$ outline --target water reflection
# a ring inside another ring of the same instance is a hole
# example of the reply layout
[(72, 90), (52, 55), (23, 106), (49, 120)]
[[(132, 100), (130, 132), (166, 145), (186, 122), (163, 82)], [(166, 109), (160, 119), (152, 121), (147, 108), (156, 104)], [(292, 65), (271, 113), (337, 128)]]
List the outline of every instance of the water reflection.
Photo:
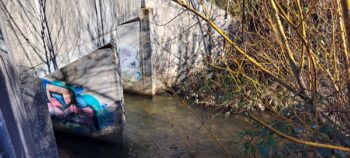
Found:
[(191, 111), (187, 106), (183, 104), (181, 99), (168, 97), (158, 96), (151, 99), (143, 97), (131, 95), (126, 95), (125, 98), (127, 125), (128, 145), (128, 150), (124, 150), (114, 144), (85, 138), (67, 134), (56, 132), (56, 137), (61, 157), (67, 158), (86, 157), (91, 157), (95, 158), (100, 157), (109, 157), (113, 158), (118, 157), (207, 157), (225, 157), (226, 155), (224, 151), (213, 138), (211, 134), (206, 127), (214, 133), (216, 137), (227, 149), (232, 157), (240, 157), (239, 152), (240, 146), (234, 141), (237, 141), (236, 137), (241, 130), (245, 122), (241, 117), (237, 116), (230, 118), (225, 118), (224, 116), (213, 113), (214, 110), (195, 106), (191, 106)]

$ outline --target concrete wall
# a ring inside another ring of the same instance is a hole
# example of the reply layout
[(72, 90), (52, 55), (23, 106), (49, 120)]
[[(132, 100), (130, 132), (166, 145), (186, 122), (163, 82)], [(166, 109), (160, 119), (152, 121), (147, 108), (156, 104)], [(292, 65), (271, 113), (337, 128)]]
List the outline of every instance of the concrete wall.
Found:
[(107, 141), (123, 142), (123, 133), (125, 121), (123, 99), (122, 81), (120, 75), (119, 60), (116, 56), (117, 54), (115, 48), (109, 45), (91, 53), (47, 76), (43, 81), (45, 92), (47, 99), (47, 103), (55, 129), (96, 138), (108, 138)]
[[(181, 83), (183, 79), (190, 76), (197, 71), (203, 71), (203, 61), (204, 57), (214, 54), (220, 46), (219, 42), (215, 42), (211, 40), (207, 32), (215, 33), (208, 25), (192, 13), (186, 10), (173, 2), (169, 0), (147, 0), (145, 8), (151, 8), (152, 12), (150, 16), (150, 38), (152, 46), (153, 81), (157, 92), (159, 92), (175, 84), (175, 85)], [(211, 12), (211, 16), (216, 24), (217, 22), (221, 28), (227, 28), (231, 19), (229, 16), (225, 16), (226, 12), (208, 1), (203, 1), (204, 5), (200, 6), (197, 1), (191, 1), (194, 7), (201, 11), (205, 6), (205, 9)]]
[[(14, 52), (18, 52), (15, 58), (19, 72), (23, 81), (28, 73), (38, 77), (42, 77), (74, 61), (104, 45), (115, 40), (118, 51), (123, 59), (121, 63), (123, 73), (124, 89), (142, 94), (154, 94), (182, 81), (193, 72), (203, 68), (203, 56), (213, 54), (214, 49), (207, 33), (215, 31), (209, 29), (206, 24), (191, 13), (185, 10), (170, 0), (147, 0), (143, 1), (137, 0), (65, 0), (61, 1), (49, 0), (20, 0), (13, 2), (1, 0), (0, 6), (6, 28)], [(225, 12), (209, 2), (204, 1), (206, 10), (211, 10), (213, 19), (221, 26), (227, 27), (230, 18), (225, 18)], [(193, 6), (200, 10), (204, 9), (194, 1)]]
[(130, 92), (139, 93), (144, 92), (144, 87), (143, 83), (144, 75), (142, 69), (143, 65), (142, 64), (142, 56), (140, 48), (140, 21), (136, 21), (118, 26), (117, 33), (117, 49), (119, 54), (120, 60), (123, 83), (124, 89)]
[[(19, 0), (15, 1), (9, 0), (0, 0), (0, 21), (3, 25), (1, 31), (6, 38), (5, 43), (7, 51), (13, 57), (13, 68), (15, 72), (12, 77), (19, 77), (21, 97), (23, 98), (23, 102), (18, 105), (25, 113), (18, 115), (26, 118), (28, 129), (32, 129), (32, 132), (27, 132), (35, 145), (30, 145), (33, 157), (57, 157), (57, 151), (48, 109), (47, 104), (43, 104), (46, 98), (42, 97), (43, 91), (40, 87), (41, 83), (40, 78), (52, 73), (107, 44), (116, 40), (116, 29), (117, 25), (138, 17), (139, 9), (142, 3), (138, 0), (59, 0)], [(17, 81), (13, 79), (11, 83)], [(0, 40), (0, 46), (3, 45)]]
[(7, 52), (5, 45), (4, 38), (2, 34), (1, 29), (0, 30), (0, 53), (4, 53)]
[[(20, 0), (12, 2), (5, 0), (1, 0), (0, 7), (1, 16), (3, 17), (6, 31), (8, 35), (11, 49), (16, 52), (15, 61), (21, 80), (23, 84), (27, 83), (28, 74), (38, 77), (43, 77), (74, 61), (108, 43), (117, 41), (118, 50), (124, 51), (130, 48), (131, 52), (139, 51), (139, 42), (138, 35), (139, 31), (134, 27), (128, 32), (133, 34), (127, 34), (125, 27), (121, 24), (138, 18), (141, 6), (141, 0), (65, 0), (61, 1), (51, 0)], [(145, 77), (140, 80), (140, 75), (129, 80), (125, 80), (131, 91), (133, 87), (148, 87), (143, 85)], [(135, 73), (140, 74), (139, 68), (143, 65), (136, 62), (137, 65), (131, 74), (129, 71), (123, 71), (125, 76)], [(117, 34), (124, 37), (123, 40), (118, 40)], [(132, 45), (128, 45), (126, 41), (132, 41)], [(134, 85), (137, 80), (139, 84)], [(139, 92), (139, 88), (135, 89)], [(143, 90), (148, 88), (141, 88)]]
[(30, 0), (8, 1), (2, 0), (0, 4), (3, 17), (5, 25), (13, 51), (19, 53), (15, 57), (18, 67), (20, 73), (33, 69), (41, 77), (75, 60), (89, 52), (91, 52), (115, 39), (116, 39), (116, 29), (117, 25), (138, 17), (138, 13), (141, 3), (137, 0), (120, 1), (110, 0), (66, 0), (62, 1), (48, 0)]
[[(57, 147), (56, 145), (51, 122), (48, 113), (47, 108), (41, 105), (42, 101), (40, 85), (40, 81), (38, 78), (28, 75), (27, 81), (30, 81), (30, 84), (27, 84), (24, 89), (20, 83), (17, 68), (15, 64), (14, 54), (8, 44), (10, 42), (6, 33), (8, 32), (3, 32), (3, 45), (5, 49), (0, 54), (0, 86), (2, 90), (0, 92), (1, 101), (0, 108), (3, 113), (5, 121), (14, 150), (15, 157), (58, 157)], [(0, 30), (4, 30), (2, 23), (0, 23)]]
[[(13, 55), (9, 48), (6, 44), (9, 42), (5, 32), (2, 32), (3, 37), (2, 42), (4, 48), (0, 54), (0, 101), (1, 99), (0, 108), (4, 121), (5, 125), (3, 127), (7, 128), (8, 134), (11, 140), (11, 144), (8, 146), (9, 148), (13, 147), (14, 153), (11, 153), (16, 157), (40, 157), (44, 156), (48, 154), (52, 157), (57, 157), (57, 150), (56, 145), (54, 141), (51, 123), (45, 124), (46, 123), (45, 119), (50, 119), (47, 117), (43, 117), (33, 120), (30, 116), (36, 115), (40, 115), (40, 109), (38, 112), (36, 106), (33, 106), (33, 108), (28, 108), (27, 106), (23, 106), (24, 104), (20, 90), (19, 78), (17, 73)], [(0, 30), (5, 30), (1, 22), (2, 20), (0, 16)], [(40, 141), (35, 141), (38, 135), (38, 134), (45, 137), (40, 137)], [(37, 130), (41, 130), (44, 129), (49, 129), (38, 132)], [(4, 137), (6, 137), (6, 133), (2, 133)], [(47, 150), (40, 150), (44, 148)]]
[(139, 13), (139, 17), (134, 21), (124, 24), (118, 26), (117, 40), (118, 52), (121, 58), (121, 69), (123, 78), (124, 86), (125, 91), (145, 95), (154, 95), (156, 91), (155, 86), (153, 80), (153, 74), (152, 60), (153, 54), (150, 37), (150, 20), (151, 10), (143, 8), (140, 8)]
[[(138, 20), (117, 26), (117, 38), (118, 52), (121, 58), (122, 73), (125, 91), (141, 94), (152, 95), (163, 91), (174, 85), (179, 84), (187, 77), (192, 75), (194, 72), (203, 70), (203, 59), (208, 56), (217, 55), (223, 48), (219, 41), (212, 40), (209, 36), (207, 32), (217, 35), (210, 27), (191, 13), (182, 8), (170, 0), (146, 0), (144, 6), (139, 11)], [(211, 10), (214, 21), (222, 28), (228, 28), (231, 20), (225, 11), (208, 2), (204, 2), (204, 5), (207, 10)], [(193, 6), (200, 10), (204, 8), (193, 1)]]

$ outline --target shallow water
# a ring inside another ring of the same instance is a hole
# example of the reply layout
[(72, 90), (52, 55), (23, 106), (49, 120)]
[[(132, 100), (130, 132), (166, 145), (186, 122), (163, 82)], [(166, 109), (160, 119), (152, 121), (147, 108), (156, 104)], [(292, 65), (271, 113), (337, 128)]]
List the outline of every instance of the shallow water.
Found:
[(239, 150), (240, 146), (236, 143), (239, 134), (243, 129), (246, 124), (243, 118), (239, 116), (234, 116), (226, 119), (223, 115), (215, 113), (213, 109), (204, 108), (196, 106), (185, 105), (181, 98), (171, 97), (157, 96), (152, 99), (134, 95), (125, 95), (125, 104), (127, 124), (128, 149), (124, 150), (114, 144), (63, 133), (56, 132), (56, 139), (59, 149), (60, 156), (64, 158), (79, 158), (83, 157), (90, 158), (100, 158), (133, 157), (196, 157), (200, 158), (211, 157), (225, 157), (229, 154), (230, 157), (241, 157)]

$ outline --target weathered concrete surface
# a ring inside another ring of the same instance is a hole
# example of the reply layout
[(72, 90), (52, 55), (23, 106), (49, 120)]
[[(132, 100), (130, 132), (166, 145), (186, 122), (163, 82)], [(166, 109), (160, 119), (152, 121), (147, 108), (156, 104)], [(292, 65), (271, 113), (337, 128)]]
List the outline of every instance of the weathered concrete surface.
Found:
[(10, 44), (14, 52), (18, 52), (15, 58), (17, 62), (17, 66), (20, 74), (21, 73), (33, 68), (37, 74), (42, 77), (71, 62), (76, 60), (80, 57), (85, 55), (110, 42), (116, 38), (116, 26), (124, 22), (138, 17), (138, 13), (141, 3), (139, 0), (118, 1), (112, 0), (66, 0), (62, 1), (48, 0), (23, 0), (15, 1), (1, 0), (0, 6), (5, 25), (5, 29), (11, 42)]
[[(106, 44), (115, 40), (119, 51), (129, 51), (131, 55), (126, 61), (122, 61), (122, 67), (128, 67), (122, 70), (124, 75), (125, 89), (139, 93), (152, 95), (182, 81), (188, 75), (203, 68), (203, 57), (214, 54), (219, 48), (213, 48), (213, 43), (207, 32), (215, 33), (207, 25), (191, 13), (185, 10), (169, 0), (130, 0), (126, 1), (120, 0), (66, 0), (62, 1), (46, 0), (21, 0), (13, 2), (0, 0), (1, 14), (4, 20), (13, 51), (18, 52), (15, 58), (20, 75), (30, 70), (37, 76), (42, 77), (74, 61)], [(225, 12), (214, 5), (204, 1), (206, 10), (211, 10), (213, 19), (221, 26), (226, 27), (230, 18), (225, 18)], [(193, 6), (200, 10), (204, 9), (194, 2)], [(133, 64), (132, 60), (140, 60)], [(127, 53), (121, 53), (122, 57)]]
[[(215, 33), (209, 29), (205, 22), (204, 22), (190, 12), (181, 7), (170, 0), (147, 0), (145, 8), (152, 8), (153, 12), (150, 18), (150, 29), (152, 48), (152, 58), (154, 77), (154, 83), (158, 92), (182, 81), (186, 77), (190, 76), (194, 72), (203, 70), (203, 58), (215, 53), (215, 49), (218, 49), (216, 43), (209, 43), (210, 38), (207, 32)], [(225, 18), (225, 11), (206, 1), (203, 1), (206, 10), (211, 11), (214, 22), (218, 23), (220, 27), (226, 28), (229, 23), (230, 17)], [(198, 3), (197, 1), (193, 1), (193, 6), (200, 10), (204, 9)]]
[(144, 77), (142, 69), (142, 56), (139, 43), (140, 37), (140, 22), (138, 21), (129, 23), (118, 26), (117, 33), (117, 41), (116, 39), (118, 53), (120, 58), (121, 71), (123, 80), (123, 85), (124, 89), (130, 92), (140, 93), (144, 91), (143, 81)]
[[(115, 40), (119, 51), (129, 51), (131, 55), (127, 60), (121, 62), (126, 90), (143, 94), (152, 95), (182, 81), (187, 76), (194, 72), (203, 68), (203, 57), (213, 54), (214, 50), (220, 50), (213, 47), (207, 32), (215, 33), (207, 27), (207, 25), (191, 13), (185, 10), (169, 0), (116, 0), (65, 0), (61, 1), (47, 0), (21, 0), (13, 2), (0, 0), (1, 11), (5, 21), (6, 30), (10, 39), (13, 50), (19, 54), (15, 56), (17, 68), (21, 74), (32, 69), (36, 76), (42, 77), (74, 61), (106, 44)], [(225, 19), (225, 12), (214, 5), (204, 1), (207, 10), (212, 10), (212, 16), (220, 26), (227, 26), (230, 17)], [(194, 2), (193, 6), (200, 9), (204, 9)], [(121, 58), (125, 57), (125, 53), (121, 53)], [(132, 60), (140, 60), (133, 64)]]
[(55, 138), (53, 132), (53, 128), (48, 109), (46, 103), (45, 97), (43, 96), (44, 92), (40, 79), (35, 76), (35, 72), (33, 70), (29, 70), (27, 73), (21, 75), (22, 80), (21, 81), (21, 92), (23, 100), (22, 108), (24, 108), (26, 113), (28, 122), (29, 128), (32, 132), (32, 136), (34, 144), (33, 148), (36, 155), (35, 157), (58, 157), (57, 148)]
[[(58, 157), (57, 149), (50, 119), (46, 108), (40, 104), (41, 95), (39, 79), (28, 76), (24, 78), (31, 81), (26, 88), (32, 90), (27, 93), (20, 88), (20, 83), (14, 60), (13, 56), (14, 54), (8, 46), (7, 43), (9, 43), (7, 36), (2, 36), (4, 37), (2, 41), (4, 47), (3, 52), (0, 52), (0, 94), (1, 100), (0, 107), (6, 124), (13, 147), (14, 147), (15, 157)], [(0, 23), (0, 28), (4, 28)]]
[(153, 63), (159, 61), (153, 60), (154, 58), (153, 54), (154, 54), (151, 43), (151, 27), (150, 19), (152, 15), (152, 9), (142, 8), (141, 7), (139, 15), (140, 23), (140, 43), (142, 58), (142, 69), (144, 77), (143, 79), (144, 93), (147, 94), (154, 95), (156, 92), (156, 84), (154, 80), (154, 76), (157, 72), (153, 70), (155, 70), (153, 66)]
[[(18, 83), (18, 77), (15, 68), (11, 62), (12, 60), (10, 54), (0, 55), (1, 60), (0, 63), (0, 69), (1, 76), (0, 80), (1, 96), (1, 107), (12, 142), (15, 147), (15, 152), (17, 157), (47, 157), (45, 156), (57, 157), (57, 151), (52, 128), (51, 122), (48, 116), (48, 110), (35, 101), (40, 101), (40, 98), (36, 97), (39, 91), (35, 91), (38, 85), (33, 82), (26, 88), (32, 88), (34, 91), (21, 95)], [(33, 100), (32, 104), (22, 101), (22, 97), (29, 98)], [(32, 87), (31, 85), (37, 85)]]
[[(22, 150), (33, 152), (34, 157), (57, 157), (56, 145), (52, 132), (52, 127), (47, 106), (41, 99), (42, 90), (39, 88), (41, 84), (39, 78), (47, 75), (69, 64), (90, 53), (104, 45), (111, 42), (116, 39), (116, 26), (124, 22), (138, 17), (138, 14), (141, 3), (139, 0), (66, 0), (61, 1), (51, 0), (20, 0), (16, 1), (4, 0), (0, 0), (0, 22), (5, 26), (1, 29), (3, 34), (8, 39), (6, 44), (8, 51), (13, 57), (13, 69), (17, 71), (19, 76), (20, 82), (21, 92), (23, 99), (23, 103), (18, 102), (18, 108), (23, 110), (24, 114), (19, 114), (20, 117), (28, 116), (26, 120), (29, 127), (34, 133), (28, 132), (26, 137), (31, 138), (35, 145), (30, 145), (31, 149)], [(12, 75), (17, 78), (17, 72)], [(0, 42), (1, 49), (3, 44)], [(12, 78), (13, 82), (17, 81)], [(4, 53), (0, 50), (0, 54)]]
[[(139, 16), (139, 21), (118, 26), (118, 40), (117, 44), (121, 47), (119, 52), (122, 58), (121, 63), (122, 67), (124, 86), (125, 90), (142, 94), (151, 95), (161, 92), (174, 85), (181, 83), (186, 77), (190, 76), (195, 72), (203, 70), (204, 59), (209, 56), (217, 55), (223, 48), (219, 41), (211, 40), (208, 32), (214, 35), (218, 35), (197, 17), (169, 0), (146, 0), (144, 6), (140, 9)], [(227, 28), (231, 20), (225, 11), (210, 3), (204, 1), (205, 10), (212, 10), (212, 17), (217, 24), (222, 28)], [(200, 10), (204, 9), (194, 2), (193, 6)], [(141, 75), (138, 74), (141, 68)], [(126, 56), (126, 60), (122, 60)]]
[[(89, 98), (93, 97), (99, 104), (93, 106), (102, 108), (101, 111), (95, 111), (92, 114), (94, 118), (99, 120), (96, 124), (92, 124), (89, 126), (82, 124), (88, 121), (89, 117), (83, 117), (90, 114), (81, 114), (74, 112), (67, 117), (58, 117), (52, 112), (52, 119), (55, 129), (101, 139), (103, 139), (120, 143), (124, 142), (124, 130), (125, 120), (123, 100), (123, 92), (120, 74), (119, 61), (115, 48), (110, 45), (106, 46), (91, 53), (45, 77), (46, 80), (54, 81), (81, 88), (83, 88), (82, 96), (88, 96)], [(77, 106), (79, 102), (78, 98), (69, 98), (65, 101), (72, 100), (65, 112), (65, 116), (70, 107), (77, 107), (78, 109), (82, 109)], [(84, 120), (78, 122), (74, 121), (79, 117), (79, 119), (84, 118)], [(84, 104), (88, 104), (89, 100), (85, 100)], [(106, 113), (100, 115), (103, 109)], [(51, 91), (56, 94), (62, 92)], [(69, 95), (71, 94), (62, 94), (62, 96)], [(99, 129), (93, 127), (97, 125)], [(104, 127), (100, 127), (102, 123)], [(77, 97), (76, 94), (73, 95)]]
[(124, 89), (129, 92), (145, 95), (155, 95), (155, 86), (153, 80), (152, 56), (152, 49), (150, 37), (150, 26), (149, 19), (153, 11), (150, 9), (141, 8), (139, 14), (138, 20), (118, 26), (117, 37), (118, 52), (120, 56), (121, 60), (121, 68), (123, 79)]
[(4, 53), (7, 52), (4, 40), (1, 30), (0, 28), (0, 53)]

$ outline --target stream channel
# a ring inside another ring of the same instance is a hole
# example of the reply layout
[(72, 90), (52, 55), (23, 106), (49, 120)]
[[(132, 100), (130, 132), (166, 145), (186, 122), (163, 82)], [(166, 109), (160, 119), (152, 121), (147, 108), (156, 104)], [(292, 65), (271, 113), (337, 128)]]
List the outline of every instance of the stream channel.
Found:
[[(238, 115), (227, 117), (211, 108), (207, 108), (194, 105), (186, 105), (182, 99), (176, 97), (156, 96), (152, 99), (145, 97), (135, 95), (125, 94), (125, 105), (127, 125), (126, 128), (128, 145), (128, 149), (122, 149), (114, 144), (106, 142), (103, 142), (64, 133), (60, 133), (55, 131), (56, 139), (58, 145), (60, 157), (65, 158), (109, 158), (138, 157), (142, 158), (153, 157), (168, 157), (172, 158), (193, 157), (203, 158), (220, 157), (227, 157), (227, 151), (231, 157), (242, 157), (240, 150), (241, 146), (238, 142), (239, 138), (239, 134), (247, 124), (244, 117)], [(224, 150), (222, 146), (227, 149)]]

